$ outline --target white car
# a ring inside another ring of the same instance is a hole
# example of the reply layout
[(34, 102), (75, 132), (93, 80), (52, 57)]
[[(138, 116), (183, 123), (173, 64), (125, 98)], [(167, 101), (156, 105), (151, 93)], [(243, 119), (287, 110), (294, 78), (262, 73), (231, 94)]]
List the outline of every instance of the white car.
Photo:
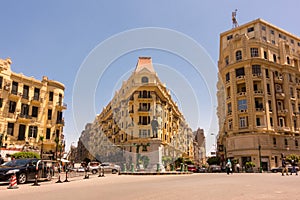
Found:
[(110, 163), (102, 163), (100, 166), (100, 168), (103, 168), (105, 172), (110, 172), (114, 174), (118, 173), (120, 171), (120, 167), (121, 166)]

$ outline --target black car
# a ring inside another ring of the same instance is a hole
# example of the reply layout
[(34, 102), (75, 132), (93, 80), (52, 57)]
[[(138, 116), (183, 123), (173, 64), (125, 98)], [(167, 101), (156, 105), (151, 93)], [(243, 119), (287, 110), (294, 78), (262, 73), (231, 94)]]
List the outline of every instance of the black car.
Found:
[[(12, 174), (16, 173), (17, 180), (19, 184), (21, 184), (25, 183), (30, 180), (35, 180), (35, 176), (37, 172), (38, 172), (38, 178), (41, 179), (51, 180), (52, 179), (52, 175), (51, 170), (46, 164), (46, 163), (38, 159), (34, 158), (29, 158), (31, 159), (20, 159), (12, 160), (1, 165), (0, 166), (0, 181), (7, 181), (11, 178)], [(36, 169), (36, 165), (38, 164), (38, 171)]]
[[(282, 172), (282, 168), (283, 170), (282, 166), (278, 166), (280, 167), (273, 167), (271, 170), (273, 173)], [(292, 166), (288, 165), (287, 168), (288, 166), (288, 172), (292, 172)], [(297, 172), (299, 171), (299, 167), (297, 165), (295, 168)]]

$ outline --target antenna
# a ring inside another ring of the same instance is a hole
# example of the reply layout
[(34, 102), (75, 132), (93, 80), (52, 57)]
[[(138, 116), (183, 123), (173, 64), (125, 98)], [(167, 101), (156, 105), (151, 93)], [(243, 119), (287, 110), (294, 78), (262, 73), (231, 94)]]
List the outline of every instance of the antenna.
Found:
[(233, 28), (235, 28), (239, 26), (237, 21), (236, 16), (237, 9), (236, 8), (234, 12), (232, 12), (232, 18)]

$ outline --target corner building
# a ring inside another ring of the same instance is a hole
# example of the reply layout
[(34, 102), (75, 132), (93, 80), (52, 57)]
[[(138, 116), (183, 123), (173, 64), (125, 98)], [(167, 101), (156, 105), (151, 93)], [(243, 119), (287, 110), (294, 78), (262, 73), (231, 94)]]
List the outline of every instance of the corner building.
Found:
[(300, 38), (261, 19), (258, 19), (220, 34), (220, 49), (218, 66), (219, 70), (218, 93), (218, 112), (220, 132), (218, 138), (218, 152), (221, 157), (235, 159), (244, 167), (246, 162), (251, 161), (255, 163), (257, 169), (261, 166), (264, 171), (268, 171), (273, 167), (281, 165), (281, 155), (300, 154), (299, 148), (300, 110)]
[(49, 80), (48, 77), (44, 76), (41, 81), (15, 72), (11, 71), (11, 59), (0, 59), (0, 134), (2, 137), (2, 152), (6, 149), (14, 149), (20, 151), (35, 151), (40, 153), (43, 148), (43, 159), (53, 159), (58, 145), (63, 145), (64, 141), (63, 129), (64, 125), (63, 111), (67, 108), (66, 104), (63, 101), (65, 88), (63, 84), (53, 80)]
[[(164, 84), (161, 83), (153, 67), (151, 57), (140, 57), (134, 71), (127, 81), (124, 81), (120, 89), (115, 94), (113, 98), (97, 117), (99, 125), (106, 138), (116, 146), (122, 149), (124, 154), (126, 164), (130, 167), (133, 163), (138, 169), (138, 165), (146, 156), (149, 160), (149, 163), (144, 163), (146, 169), (151, 170), (156, 169), (158, 163), (163, 170), (163, 165), (170, 163), (180, 156), (193, 160), (193, 134), (191, 129), (185, 120), (177, 105), (172, 99), (169, 91)], [(96, 152), (92, 148), (91, 152)]]

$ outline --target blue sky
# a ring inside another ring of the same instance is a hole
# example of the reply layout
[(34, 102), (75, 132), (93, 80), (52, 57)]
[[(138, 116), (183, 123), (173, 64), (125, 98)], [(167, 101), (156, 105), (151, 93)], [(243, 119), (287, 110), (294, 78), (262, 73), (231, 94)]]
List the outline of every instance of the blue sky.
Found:
[[(0, 58), (10, 57), (13, 61), (12, 70), (39, 79), (45, 74), (51, 79), (59, 81), (65, 84), (65, 102), (69, 105), (64, 114), (66, 125), (64, 131), (66, 138), (67, 145), (77, 141), (85, 123), (93, 121), (96, 116), (84, 116), (76, 122), (73, 116), (73, 94), (74, 84), (80, 68), (93, 50), (102, 42), (115, 35), (135, 28), (152, 27), (165, 28), (179, 32), (189, 37), (198, 43), (210, 58), (216, 71), (219, 51), (219, 34), (231, 28), (231, 11), (238, 9), (237, 18), (240, 25), (258, 18), (263, 19), (296, 35), (300, 36), (299, 14), (300, 0), (277, 1), (266, 0), (262, 1), (255, 0), (249, 1), (230, 0), (226, 1), (219, 0), (203, 1), (196, 0), (184, 1), (177, 0), (169, 1), (140, 1), (136, 0), (118, 1), (114, 0), (106, 1), (87, 0), (89, 1), (59, 0), (43, 1), (33, 0), (19, 1), (15, 0), (7, 1), (2, 0), (0, 16), (1, 23), (0, 44)], [(128, 77), (136, 64), (138, 56), (151, 56), (160, 77), (167, 84), (190, 125), (194, 129), (200, 127), (205, 129), (208, 141), (208, 150), (210, 150), (213, 143), (213, 137), (210, 133), (216, 134), (218, 129), (216, 120), (212, 122), (207, 119), (216, 105), (206, 105), (211, 99), (207, 86), (204, 77), (197, 75), (189, 62), (171, 53), (155, 49), (139, 49), (120, 56), (109, 66), (102, 78), (98, 83), (94, 99), (95, 113), (100, 113), (102, 109), (108, 102), (114, 94), (113, 90), (118, 89), (124, 78)], [(189, 85), (195, 97), (189, 104), (189, 98), (183, 100), (187, 95), (177, 92), (185, 89), (173, 80), (178, 74)], [(172, 71), (175, 76), (165, 75)], [(196, 118), (192, 114), (196, 107)], [(82, 98), (83, 105), (86, 99)], [(123, 41), (129, 43), (134, 41)], [(198, 103), (195, 107), (194, 102)]]

